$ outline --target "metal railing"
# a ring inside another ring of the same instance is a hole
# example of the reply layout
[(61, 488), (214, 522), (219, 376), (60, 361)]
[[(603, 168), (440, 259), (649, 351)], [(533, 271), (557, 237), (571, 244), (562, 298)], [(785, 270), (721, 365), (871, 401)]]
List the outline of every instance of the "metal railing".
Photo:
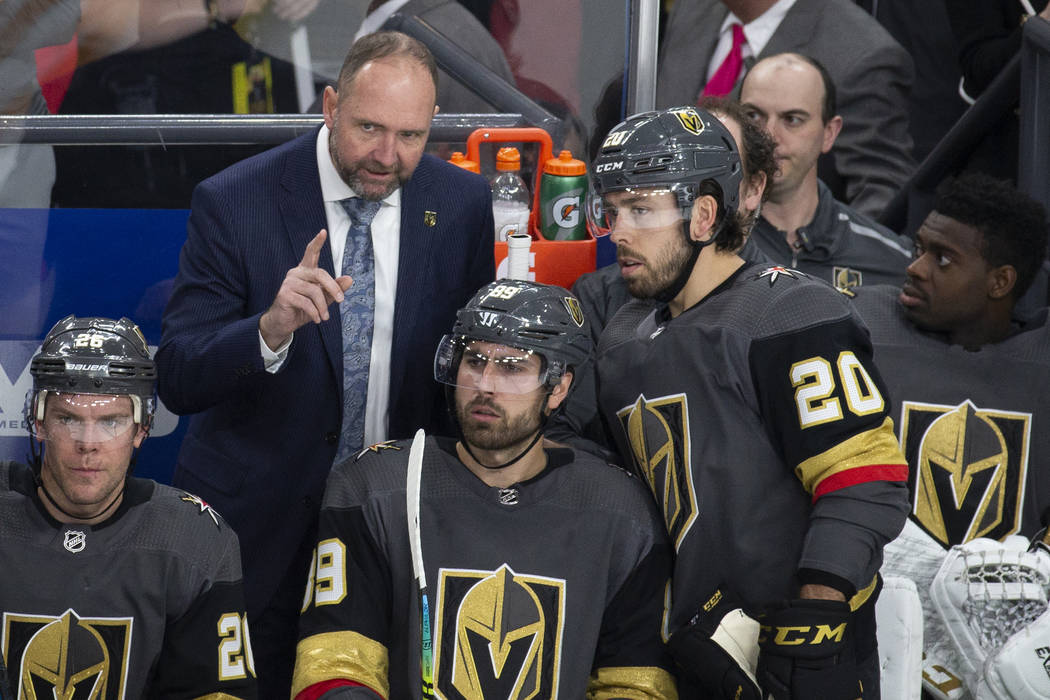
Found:
[(1021, 60), (1020, 125), (1018, 183), (1019, 187), (1050, 210), (1050, 106), (1050, 22), (1037, 17), (1025, 23), (1023, 34)]
[[(321, 115), (231, 115), (200, 114), (196, 115), (57, 115), (0, 117), (0, 143), (43, 143), (57, 145), (199, 145), (215, 144), (242, 145), (282, 143), (309, 131), (321, 123)], [(515, 127), (529, 125), (521, 114), (439, 114), (433, 118), (429, 139), (440, 142), (464, 142), (472, 131), (478, 128)]]
[(1034, 16), (1024, 27), (1021, 53), (1012, 58), (995, 79), (928, 155), (882, 213), (879, 221), (893, 230), (901, 231), (909, 229), (908, 223), (920, 221), (929, 211), (908, 211), (919, 200), (928, 208), (930, 201), (929, 195), (945, 177), (961, 168), (973, 149), (1018, 103), (1019, 95), (1021, 125), (1018, 158), (1018, 187), (1045, 205), (1050, 205), (1050, 125), (1047, 120), (1050, 110), (1050, 22)]

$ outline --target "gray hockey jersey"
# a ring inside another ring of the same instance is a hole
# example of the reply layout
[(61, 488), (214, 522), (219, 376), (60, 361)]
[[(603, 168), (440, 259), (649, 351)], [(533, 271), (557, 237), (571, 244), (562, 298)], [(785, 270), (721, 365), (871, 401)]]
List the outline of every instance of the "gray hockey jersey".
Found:
[[(645, 487), (623, 471), (565, 449), (548, 450), (548, 467), (535, 478), (506, 489), (487, 487), (456, 458), (454, 441), (427, 438), (422, 475), (420, 512), (422, 552), (431, 598), (435, 693), (439, 698), (562, 698), (677, 697), (660, 635), (662, 605), (670, 569), (670, 549)], [(301, 622), (293, 694), (337, 678), (366, 686), (386, 698), (420, 698), (420, 614), (412, 568), (406, 518), (407, 442), (388, 442), (332, 468), (321, 512), (319, 541)]]
[(200, 498), (149, 480), (130, 478), (123, 500), (112, 517), (94, 526), (62, 524), (50, 517), (39, 500), (31, 469), (21, 464), (0, 461), (0, 611), (3, 617), (0, 644), (17, 698), (83, 697), (104, 700), (138, 700), (142, 698), (256, 698), (253, 663), (246, 623), (237, 536)]
[(941, 335), (920, 331), (905, 318), (895, 286), (858, 289), (853, 303), (871, 330), (877, 364), (890, 389), (900, 443), (910, 466), (911, 520), (945, 549), (981, 536), (1001, 540), (1011, 534), (1035, 535), (1050, 505), (1050, 430), (1037, 421), (1046, 420), (1050, 393), (1050, 335), (1045, 308), (1004, 341), (973, 351), (950, 345)]
[(906, 467), (893, 435), (884, 385), (873, 365), (866, 332), (844, 298), (826, 284), (784, 267), (747, 264), (699, 303), (672, 319), (665, 309), (631, 302), (613, 319), (601, 339), (596, 362), (601, 409), (621, 451), (650, 485), (677, 553), (670, 618), (671, 631), (688, 622), (709, 593), (724, 585), (756, 612), (773, 602), (795, 597), (801, 578), (855, 592), (854, 609), (871, 597), (884, 543), (898, 534), (906, 515)]

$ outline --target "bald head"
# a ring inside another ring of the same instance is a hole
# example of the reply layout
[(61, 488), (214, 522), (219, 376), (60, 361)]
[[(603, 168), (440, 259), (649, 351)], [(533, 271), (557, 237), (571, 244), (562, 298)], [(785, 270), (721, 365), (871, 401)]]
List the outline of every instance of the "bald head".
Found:
[(777, 174), (770, 192), (771, 201), (777, 202), (793, 196), (802, 188), (812, 194), (816, 192), (816, 168), (819, 155), (830, 151), (841, 128), (841, 118), (834, 114), (834, 86), (823, 67), (818, 62), (799, 54), (786, 53), (768, 57), (756, 63), (746, 75), (741, 88), (741, 102), (749, 119), (766, 128), (776, 143)]
[(836, 102), (837, 92), (834, 82), (824, 65), (815, 59), (803, 54), (786, 52), (770, 56), (757, 62), (745, 76), (743, 83), (754, 74), (758, 77), (775, 74), (784, 70), (783, 75), (793, 71), (798, 73), (810, 86), (815, 86), (814, 79), (819, 81), (821, 120), (827, 124), (836, 114), (837, 106)]

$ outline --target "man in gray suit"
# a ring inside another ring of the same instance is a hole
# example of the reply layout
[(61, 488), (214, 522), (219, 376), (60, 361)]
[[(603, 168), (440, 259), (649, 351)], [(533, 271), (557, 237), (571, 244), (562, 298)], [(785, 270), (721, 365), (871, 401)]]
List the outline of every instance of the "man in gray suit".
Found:
[(745, 66), (757, 59), (783, 52), (802, 52), (826, 65), (839, 90), (838, 103), (844, 126), (831, 153), (831, 167), (822, 167), (820, 175), (838, 196), (860, 212), (876, 218), (915, 167), (910, 155), (912, 142), (908, 130), (907, 98), (915, 71), (910, 57), (871, 16), (848, 0), (677, 0), (669, 17), (658, 70), (657, 107), (693, 104), (730, 50), (733, 24), (742, 24), (745, 41), (742, 50)]

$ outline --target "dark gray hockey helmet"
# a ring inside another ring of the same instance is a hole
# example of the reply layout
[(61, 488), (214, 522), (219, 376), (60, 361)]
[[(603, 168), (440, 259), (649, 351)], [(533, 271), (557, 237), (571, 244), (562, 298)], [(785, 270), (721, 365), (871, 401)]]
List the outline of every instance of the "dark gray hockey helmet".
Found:
[(686, 106), (637, 114), (614, 127), (605, 139), (592, 165), (587, 206), (588, 221), (595, 235), (605, 235), (611, 231), (611, 223), (606, 216), (602, 198), (612, 191), (662, 189), (674, 194), (684, 220), (688, 220), (692, 205), (699, 195), (700, 183), (712, 179), (721, 189), (725, 217), (734, 216), (739, 207), (739, 186), (742, 179), (741, 160), (733, 137), (720, 121), (702, 109)]
[(542, 356), (547, 362), (546, 385), (554, 386), (567, 369), (581, 366), (590, 358), (593, 346), (588, 327), (578, 300), (565, 288), (528, 281), (503, 279), (490, 283), (478, 291), (465, 307), (458, 311), (453, 332), (442, 339), (435, 357), (434, 374), (436, 381), (455, 385), (458, 363), (465, 345), (470, 341), (482, 341), (516, 348)]
[(144, 337), (137, 325), (127, 318), (116, 320), (99, 317), (77, 317), (70, 315), (58, 322), (48, 333), (38, 354), (32, 358), (30, 369), (34, 384), (27, 404), (26, 418), (32, 431), (35, 420), (42, 420), (47, 392), (83, 394), (127, 395), (133, 402), (135, 422), (148, 430), (155, 410), (155, 393), (156, 371)]

